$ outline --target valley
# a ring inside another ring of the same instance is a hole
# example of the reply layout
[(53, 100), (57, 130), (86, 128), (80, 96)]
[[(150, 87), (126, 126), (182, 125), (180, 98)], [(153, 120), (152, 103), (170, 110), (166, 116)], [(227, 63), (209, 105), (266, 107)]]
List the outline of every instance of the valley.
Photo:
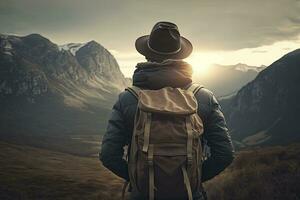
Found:
[(92, 199), (111, 200), (120, 198), (122, 181), (103, 168), (100, 163), (97, 157), (88, 157), (76, 156), (65, 153), (33, 147), (25, 145), (17, 145), (4, 142), (0, 142), (0, 199), (83, 199)]
[[(106, 200), (115, 200), (120, 199), (123, 181), (104, 168), (96, 155), (83, 156), (73, 155), (43, 148), (39, 148), (26, 145), (18, 145), (1, 141), (0, 144), (0, 199), (4, 199), (8, 200), (13, 199), (73, 199)], [(205, 186), (210, 200), (238, 200), (242, 199), (246, 200), (259, 199), (281, 199), (292, 200), (300, 198), (300, 190), (298, 182), (300, 175), (299, 167), (300, 163), (300, 144), (292, 144), (286, 147), (280, 146), (265, 148), (259, 148), (240, 151), (231, 166), (215, 178), (205, 183)], [(78, 145), (76, 151), (86, 152), (84, 146)], [(74, 150), (75, 146), (68, 145), (69, 148)]]
[[(0, 119), (0, 199), (89, 199), (109, 200), (120, 199), (123, 181), (104, 168), (98, 158), (101, 140), (106, 128), (107, 120), (118, 94), (131, 84), (131, 80), (123, 75), (114, 56), (100, 44), (94, 41), (82, 43), (72, 43), (61, 46), (38, 34), (31, 34), (26, 36), (0, 35), (0, 104), (1, 108)], [(241, 63), (234, 65), (213, 65), (210, 80), (196, 73), (193, 80), (212, 90), (218, 98), (228, 124), (230, 134), (238, 151), (235, 159), (231, 166), (215, 178), (204, 184), (210, 200), (300, 199), (299, 189), (300, 171), (300, 142), (298, 120), (300, 95), (299, 91), (300, 71), (300, 50), (298, 49), (283, 56), (269, 66), (249, 66)]]

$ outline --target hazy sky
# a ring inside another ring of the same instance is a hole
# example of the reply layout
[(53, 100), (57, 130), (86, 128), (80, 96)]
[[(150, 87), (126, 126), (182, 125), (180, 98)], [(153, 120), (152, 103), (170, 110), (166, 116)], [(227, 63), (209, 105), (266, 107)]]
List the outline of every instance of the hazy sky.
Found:
[(200, 67), (211, 63), (230, 64), (241, 62), (253, 65), (269, 64), (283, 54), (296, 48), (300, 48), (300, 0), (175, 0), (58, 0), (0, 0), (0, 33), (7, 33), (23, 35), (35, 32), (44, 35), (54, 42), (60, 44), (71, 42), (86, 42), (94, 39), (103, 45), (115, 55), (126, 75), (131, 75), (135, 62), (140, 61), (144, 58), (137, 54), (134, 47), (135, 38), (149, 33), (155, 22), (164, 20), (176, 23), (179, 27), (181, 34), (190, 40), (194, 46), (194, 52), (188, 61)]

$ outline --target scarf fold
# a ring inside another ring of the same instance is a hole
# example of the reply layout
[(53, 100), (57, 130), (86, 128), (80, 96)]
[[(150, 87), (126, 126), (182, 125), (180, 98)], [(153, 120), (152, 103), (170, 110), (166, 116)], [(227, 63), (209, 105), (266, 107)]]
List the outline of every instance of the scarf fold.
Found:
[(138, 63), (135, 71), (133, 77), (133, 85), (145, 89), (151, 89), (155, 90), (160, 89), (167, 86), (175, 88), (181, 88), (186, 86), (192, 82), (192, 68), (190, 64), (181, 60), (167, 60), (161, 63), (151, 62)]

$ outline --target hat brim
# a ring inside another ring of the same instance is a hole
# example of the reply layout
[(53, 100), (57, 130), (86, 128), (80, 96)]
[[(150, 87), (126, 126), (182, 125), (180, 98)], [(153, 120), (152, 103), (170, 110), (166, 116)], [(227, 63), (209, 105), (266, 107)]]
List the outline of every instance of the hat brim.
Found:
[(183, 59), (188, 57), (191, 53), (193, 49), (193, 47), (190, 41), (183, 37), (182, 36), (180, 37), (181, 47), (180, 51), (177, 52), (173, 54), (162, 54), (152, 50), (152, 49), (149, 48), (148, 43), (148, 42), (150, 35), (146, 35), (141, 37), (140, 37), (136, 40), (135, 45), (136, 49), (139, 53), (143, 55), (147, 58), (166, 59)]

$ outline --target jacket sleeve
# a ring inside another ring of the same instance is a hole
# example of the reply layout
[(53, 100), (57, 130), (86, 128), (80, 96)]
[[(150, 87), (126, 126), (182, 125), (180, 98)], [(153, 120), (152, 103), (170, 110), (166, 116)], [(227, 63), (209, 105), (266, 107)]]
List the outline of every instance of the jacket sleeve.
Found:
[(99, 157), (102, 162), (103, 166), (104, 166), (118, 176), (126, 180), (129, 180), (128, 170), (128, 166), (127, 161), (123, 159), (124, 151), (124, 147), (127, 143), (127, 135), (125, 126), (124, 117), (121, 111), (121, 106), (119, 98), (113, 107), (111, 115), (108, 122), (107, 128), (102, 140), (101, 151)]
[(222, 112), (219, 104), (213, 94), (211, 94), (210, 102), (209, 105), (211, 109), (207, 117), (207, 121), (204, 125), (205, 132), (204, 133), (204, 137), (207, 141), (208, 146), (210, 147), (210, 151), (211, 155), (208, 159), (203, 162), (202, 169), (202, 183), (214, 177), (224, 170), (233, 160), (234, 156), (234, 151), (231, 139), (228, 133), (228, 130), (223, 113)]

